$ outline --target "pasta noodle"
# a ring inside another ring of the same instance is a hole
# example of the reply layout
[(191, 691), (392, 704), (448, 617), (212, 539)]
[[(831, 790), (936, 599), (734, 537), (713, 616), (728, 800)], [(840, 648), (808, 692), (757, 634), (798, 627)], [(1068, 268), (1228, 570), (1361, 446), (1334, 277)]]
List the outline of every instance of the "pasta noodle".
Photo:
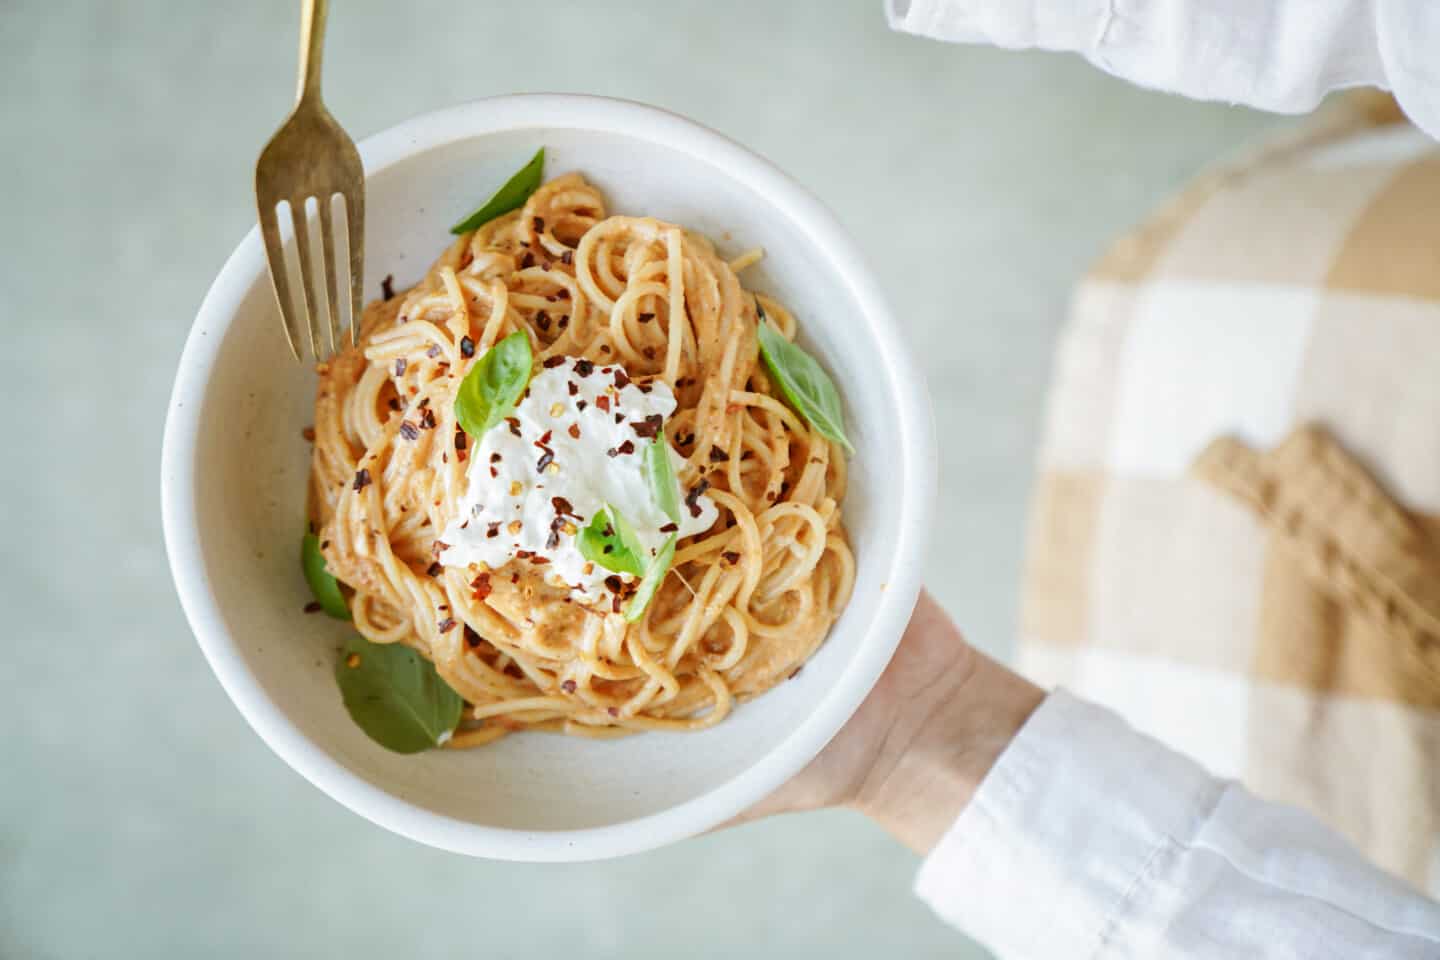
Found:
[[(600, 192), (574, 172), (542, 184), (521, 209), (494, 220), (451, 245), (414, 288), (366, 307), (359, 344), (320, 367), (309, 507), (329, 570), (351, 589), (354, 626), (373, 643), (405, 643), (422, 654), (467, 702), (464, 721), (447, 746), (477, 746), (522, 728), (600, 737), (644, 730), (693, 730), (720, 722), (734, 705), (792, 676), (821, 643), (853, 589), (854, 561), (840, 517), (847, 473), (843, 454), (782, 402), (757, 354), (757, 301), (705, 238), (656, 219), (607, 215)], [(479, 578), (477, 569), (440, 565), (436, 538), (455, 517), (480, 438), (467, 438), (454, 421), (454, 394), (467, 370), (490, 346), (519, 330), (530, 340), (536, 366), (561, 355), (621, 366), (636, 383), (664, 381), (678, 401), (663, 433), (685, 462), (677, 475), (684, 490), (704, 479), (721, 518), (708, 531), (680, 541), (670, 573), (637, 623), (578, 603), (517, 560)], [(780, 302), (758, 294), (764, 313), (783, 336), (793, 338), (796, 321)], [(734, 261), (741, 269), (761, 256), (756, 250)]]

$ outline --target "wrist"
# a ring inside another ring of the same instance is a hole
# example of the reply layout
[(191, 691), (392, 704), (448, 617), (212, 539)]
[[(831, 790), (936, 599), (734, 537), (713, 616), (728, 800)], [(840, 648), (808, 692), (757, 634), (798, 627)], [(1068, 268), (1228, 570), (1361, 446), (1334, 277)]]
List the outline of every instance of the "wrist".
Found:
[(891, 720), (880, 748), (872, 754), (872, 760), (850, 803), (922, 856), (931, 849), (967, 805), (994, 764), (1044, 698), (1043, 690), (966, 644), (956, 627), (928, 595), (923, 594), (904, 643), (921, 655), (892, 666), (899, 675), (885, 677), (895, 689), (890, 690)]

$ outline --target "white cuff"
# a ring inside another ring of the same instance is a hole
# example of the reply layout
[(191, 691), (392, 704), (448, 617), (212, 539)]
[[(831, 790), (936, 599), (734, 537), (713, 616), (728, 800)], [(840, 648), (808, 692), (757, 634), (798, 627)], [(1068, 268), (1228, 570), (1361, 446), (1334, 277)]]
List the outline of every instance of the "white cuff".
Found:
[(1089, 55), (1097, 49), (1109, 20), (1110, 0), (916, 0), (886, 0), (887, 17), (893, 29), (949, 42), (984, 43), (1011, 49), (1035, 48), (1081, 52)]
[(1135, 732), (1116, 715), (1057, 690), (1043, 703), (999, 759), (967, 807), (920, 868), (914, 889), (944, 920), (977, 938), (1001, 956), (1090, 956), (1101, 948), (1109, 931), (1121, 921), (1156, 860), (1174, 839), (1187, 840), (1217, 804), (1225, 786), (1190, 760)]

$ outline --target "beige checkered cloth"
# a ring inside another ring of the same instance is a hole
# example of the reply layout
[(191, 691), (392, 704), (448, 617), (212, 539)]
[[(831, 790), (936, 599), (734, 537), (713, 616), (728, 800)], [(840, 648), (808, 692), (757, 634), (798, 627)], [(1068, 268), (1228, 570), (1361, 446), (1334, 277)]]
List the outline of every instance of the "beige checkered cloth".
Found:
[(1031, 528), (1022, 619), (1021, 666), (1031, 675), (1111, 706), (1136, 725), (1271, 799), (1302, 805), (1338, 829), (1384, 867), (1440, 894), (1440, 147), (1404, 124), (1383, 125), (1353, 101), (1284, 141), (1200, 180), (1159, 215), (1117, 244), (1079, 287), (1057, 360)]

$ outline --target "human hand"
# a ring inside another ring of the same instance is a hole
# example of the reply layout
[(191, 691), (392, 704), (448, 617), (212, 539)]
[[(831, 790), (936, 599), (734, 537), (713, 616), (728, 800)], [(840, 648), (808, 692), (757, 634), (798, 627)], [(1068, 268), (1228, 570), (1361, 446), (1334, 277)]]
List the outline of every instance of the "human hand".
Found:
[(922, 592), (894, 657), (855, 715), (811, 763), (787, 783), (734, 821), (743, 822), (779, 813), (843, 806), (859, 809), (920, 854), (928, 851), (956, 818), (995, 761), (1045, 695), (1037, 687), (968, 645), (956, 626), (927, 592)]

